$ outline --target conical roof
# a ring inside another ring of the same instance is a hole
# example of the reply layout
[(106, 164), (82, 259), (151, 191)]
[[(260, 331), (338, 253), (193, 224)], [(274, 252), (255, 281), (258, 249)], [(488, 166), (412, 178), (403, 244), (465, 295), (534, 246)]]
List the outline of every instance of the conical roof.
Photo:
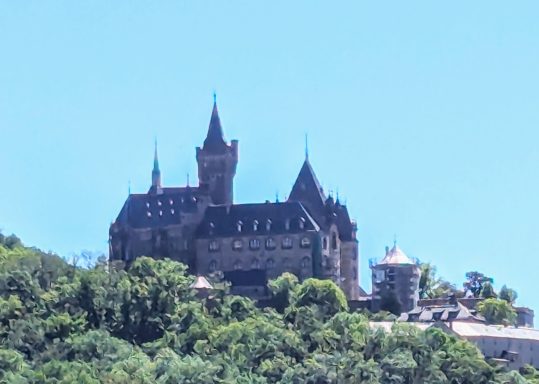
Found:
[(227, 147), (222, 128), (219, 116), (216, 102), (214, 101), (213, 108), (206, 139), (204, 141), (203, 149), (215, 152), (224, 152)]
[(305, 160), (289, 196), (289, 201), (300, 201), (309, 204), (312, 208), (317, 210), (323, 208), (326, 198), (320, 184), (308, 159)]
[(387, 251), (385, 256), (378, 264), (394, 265), (411, 264), (415, 264), (395, 243), (393, 248)]

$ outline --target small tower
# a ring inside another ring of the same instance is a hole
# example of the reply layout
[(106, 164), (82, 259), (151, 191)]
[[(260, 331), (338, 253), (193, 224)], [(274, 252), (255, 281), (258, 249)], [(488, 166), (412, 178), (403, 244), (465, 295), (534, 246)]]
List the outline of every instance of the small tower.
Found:
[(403, 312), (407, 312), (416, 307), (419, 297), (419, 291), (420, 269), (397, 245), (395, 240), (393, 248), (386, 247), (386, 253), (384, 258), (377, 264), (371, 265), (372, 273), (372, 311), (377, 312), (381, 310), (389, 311), (397, 315)]
[(196, 152), (196, 156), (198, 167), (199, 185), (202, 187), (207, 187), (213, 204), (217, 205), (226, 204), (228, 205), (233, 204), (233, 180), (236, 172), (236, 168), (238, 161), (238, 140), (232, 140), (230, 145), (226, 143), (223, 132), (214, 95), (214, 101), (213, 108), (207, 135), (202, 148), (197, 147)]

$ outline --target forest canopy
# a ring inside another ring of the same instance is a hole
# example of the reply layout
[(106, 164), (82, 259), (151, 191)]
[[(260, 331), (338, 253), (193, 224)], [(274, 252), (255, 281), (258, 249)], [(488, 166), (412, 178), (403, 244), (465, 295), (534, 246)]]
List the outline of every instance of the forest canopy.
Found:
[(74, 266), (56, 255), (25, 247), (14, 237), (2, 237), (0, 243), (0, 383), (163, 383), (395, 383), (539, 383), (536, 370), (528, 367), (520, 372), (507, 372), (487, 362), (475, 346), (434, 328), (422, 331), (408, 324), (394, 323), (391, 333), (371, 327), (367, 314), (349, 311), (343, 292), (330, 281), (309, 279), (301, 283), (292, 275), (286, 274), (268, 284), (277, 304), (277, 308), (258, 308), (251, 299), (226, 294), (225, 288), (216, 289), (208, 296), (202, 296), (189, 287), (194, 279), (179, 262), (140, 257), (127, 269), (101, 261), (85, 268)]

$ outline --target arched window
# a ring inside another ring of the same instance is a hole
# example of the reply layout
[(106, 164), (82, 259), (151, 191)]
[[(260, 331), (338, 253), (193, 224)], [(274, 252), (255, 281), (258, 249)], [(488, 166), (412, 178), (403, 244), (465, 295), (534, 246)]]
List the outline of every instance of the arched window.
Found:
[(209, 264), (209, 271), (211, 272), (215, 272), (217, 269), (217, 261), (213, 260), (211, 260)]
[(303, 257), (301, 261), (301, 268), (307, 268), (311, 266), (311, 261), (309, 257)]
[(327, 250), (328, 246), (328, 241), (327, 237), (324, 237), (323, 240), (323, 249), (326, 250)]
[(275, 249), (276, 247), (276, 243), (274, 239), (270, 237), (271, 238), (267, 238), (265, 243), (266, 249), (271, 250)]
[(293, 242), (291, 238), (289, 237), (284, 237), (282, 241), (282, 248), (285, 249), (289, 249), (293, 247)]
[(337, 249), (337, 235), (334, 231), (332, 234), (332, 249), (335, 250)]
[(253, 250), (256, 250), (260, 248), (260, 240), (258, 239), (251, 239), (249, 242), (249, 248)]

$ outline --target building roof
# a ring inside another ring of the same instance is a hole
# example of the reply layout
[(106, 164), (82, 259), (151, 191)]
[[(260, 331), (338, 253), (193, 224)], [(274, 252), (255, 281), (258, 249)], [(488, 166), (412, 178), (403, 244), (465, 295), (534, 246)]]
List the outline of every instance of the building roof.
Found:
[(478, 316), (474, 316), (470, 311), (470, 310), (460, 303), (455, 304), (439, 305), (435, 306), (417, 307), (407, 313), (403, 313), (400, 318), (401, 321), (416, 322), (432, 322), (445, 321), (461, 321), (484, 322), (484, 319)]
[(125, 225), (134, 228), (156, 228), (171, 225), (176, 225), (181, 223), (180, 213), (194, 213), (198, 209), (197, 205), (200, 201), (200, 193), (198, 188), (184, 187), (186, 188), (159, 188), (158, 190), (150, 189), (150, 192), (145, 194), (133, 194), (129, 195), (114, 224)]
[(199, 275), (198, 277), (197, 275), (195, 282), (192, 284), (191, 284), (190, 288), (195, 289), (213, 289), (213, 287), (204, 276)]
[(313, 215), (319, 216), (324, 214), (323, 210), (326, 199), (323, 189), (320, 184), (308, 159), (306, 158), (291, 191), (288, 201), (298, 201), (306, 204), (308, 209), (312, 210)]
[(488, 325), (479, 323), (461, 322), (453, 322), (451, 325), (451, 329), (457, 334), (463, 337), (482, 337), (505, 338), (521, 339), (539, 341), (539, 330), (533, 328), (511, 327), (507, 327), (499, 325)]
[[(274, 234), (297, 233), (308, 231), (315, 231), (319, 230), (319, 226), (302, 205), (297, 202), (271, 203), (252, 204), (241, 204), (228, 206), (224, 205), (218, 206), (209, 206), (206, 210), (204, 217), (197, 230), (197, 237), (209, 237), (213, 236), (220, 237), (239, 236), (247, 234)], [(238, 232), (238, 226), (242, 228)]]
[(411, 264), (415, 264), (395, 243), (393, 247), (387, 251), (385, 256), (378, 264), (394, 265)]
[(214, 101), (212, 113), (209, 125), (206, 139), (204, 140), (203, 149), (216, 153), (224, 153), (228, 147), (224, 138), (223, 130), (221, 124), (219, 116), (216, 102)]

